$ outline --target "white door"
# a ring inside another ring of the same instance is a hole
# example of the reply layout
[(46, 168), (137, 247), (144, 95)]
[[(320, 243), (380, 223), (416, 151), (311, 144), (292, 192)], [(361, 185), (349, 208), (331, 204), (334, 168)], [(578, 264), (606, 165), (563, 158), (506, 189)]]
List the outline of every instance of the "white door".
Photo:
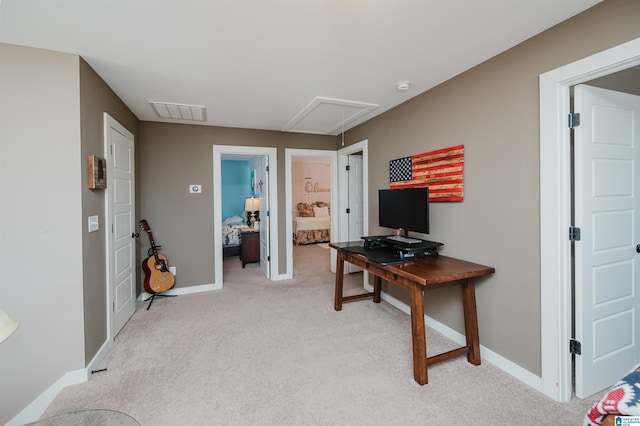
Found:
[(268, 160), (268, 155), (261, 158), (261, 166), (257, 173), (256, 182), (257, 194), (260, 200), (260, 211), (259, 215), (260, 221), (260, 266), (265, 276), (270, 279), (270, 244), (269, 231), (270, 227), (269, 206), (269, 196), (268, 191), (269, 183)]
[(106, 211), (108, 271), (107, 279), (109, 310), (112, 314), (111, 319), (111, 336), (115, 337), (135, 311), (136, 266), (135, 261), (135, 241), (134, 234), (138, 232), (135, 222), (134, 138), (132, 134), (109, 116), (105, 114), (105, 146), (107, 161), (107, 207)]
[[(347, 157), (348, 165), (348, 207), (349, 211), (348, 218), (348, 241), (360, 241), (363, 234), (364, 213), (363, 181), (363, 160), (361, 155), (350, 155)], [(353, 273), (361, 271), (362, 269), (350, 263), (346, 263), (346, 273)]]
[(577, 397), (584, 398), (612, 385), (640, 361), (640, 327), (638, 321), (640, 294), (638, 271), (640, 255), (635, 250), (640, 241), (636, 226), (640, 225), (638, 198), (638, 179), (640, 131), (640, 97), (587, 86), (575, 86), (575, 112), (580, 113), (580, 124), (575, 130), (575, 223), (581, 230), (581, 240), (575, 243), (576, 265), (575, 317), (576, 338), (581, 344), (581, 355), (576, 355), (575, 388)]

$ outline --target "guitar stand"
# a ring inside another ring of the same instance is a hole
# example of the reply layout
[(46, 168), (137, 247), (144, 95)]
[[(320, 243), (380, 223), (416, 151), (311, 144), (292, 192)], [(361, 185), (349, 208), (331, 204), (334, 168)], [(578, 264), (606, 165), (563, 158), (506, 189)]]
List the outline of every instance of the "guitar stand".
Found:
[(149, 310), (156, 296), (159, 297), (175, 297), (178, 295), (167, 295), (159, 293), (153, 293), (152, 296), (144, 300), (145, 302), (148, 300), (150, 300), (150, 302), (146, 310)]

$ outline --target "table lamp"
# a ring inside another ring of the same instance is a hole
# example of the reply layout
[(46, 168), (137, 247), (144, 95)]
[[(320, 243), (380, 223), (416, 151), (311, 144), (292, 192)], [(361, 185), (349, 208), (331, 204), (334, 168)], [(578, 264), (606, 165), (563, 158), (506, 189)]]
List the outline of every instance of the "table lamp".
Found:
[(5, 340), (18, 328), (19, 322), (18, 318), (12, 315), (7, 313), (0, 308), (0, 344)]
[(245, 201), (245, 211), (249, 212), (250, 214), (250, 218), (249, 222), (251, 227), (253, 228), (256, 220), (255, 216), (255, 212), (259, 210), (260, 208), (260, 202), (259, 198), (252, 197), (248, 197)]

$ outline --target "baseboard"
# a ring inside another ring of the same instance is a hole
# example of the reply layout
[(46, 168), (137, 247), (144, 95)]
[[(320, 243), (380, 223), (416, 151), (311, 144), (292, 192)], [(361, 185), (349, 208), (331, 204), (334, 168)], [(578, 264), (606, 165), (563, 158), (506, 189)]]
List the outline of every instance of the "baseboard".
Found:
[(111, 343), (106, 340), (86, 368), (66, 373), (58, 380), (17, 415), (6, 424), (6, 426), (18, 426), (38, 420), (60, 392), (66, 387), (86, 382), (92, 373), (105, 357)]
[[(481, 357), (483, 361), (487, 361), (539, 392), (553, 399), (555, 395), (554, 390), (547, 389), (541, 378), (484, 346), (480, 345)], [(430, 317), (425, 314), (425, 325), (433, 329), (453, 341), (463, 346), (466, 345), (466, 337), (462, 334), (453, 329)], [(410, 307), (405, 303), (396, 298), (385, 293), (382, 293), (382, 299), (403, 312), (410, 315)], [(365, 288), (369, 291), (373, 291), (373, 287), (366, 283)]]
[(6, 426), (18, 426), (38, 420), (42, 415), (61, 390), (68, 386), (83, 383), (87, 381), (87, 368), (66, 373), (26, 407), (17, 415), (6, 424)]
[[(203, 285), (175, 288), (169, 289), (161, 294), (168, 295), (182, 295), (198, 293), (212, 291), (221, 289), (222, 287), (218, 285), (214, 284), (203, 284)], [(145, 301), (153, 295), (144, 291), (138, 296), (137, 300), (141, 302)]]
[(286, 273), (284, 274), (280, 274), (272, 277), (271, 280), (274, 281), (286, 280), (291, 279), (293, 278), (292, 273)]
[[(168, 290), (161, 294), (172, 295), (181, 295), (205, 292), (222, 289), (222, 285), (212, 284), (203, 284), (194, 286), (174, 288)], [(276, 281), (290, 279), (292, 278), (291, 274), (281, 274), (271, 278), (271, 281)], [(149, 293), (144, 291), (137, 298), (138, 302), (143, 302), (153, 295)]]

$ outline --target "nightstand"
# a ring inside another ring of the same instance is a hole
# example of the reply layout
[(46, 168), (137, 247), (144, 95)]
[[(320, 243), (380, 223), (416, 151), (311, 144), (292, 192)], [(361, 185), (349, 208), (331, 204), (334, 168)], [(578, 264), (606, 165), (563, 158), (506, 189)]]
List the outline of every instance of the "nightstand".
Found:
[(260, 262), (260, 235), (259, 231), (249, 230), (245, 231), (243, 230), (240, 234), (240, 243), (241, 247), (240, 252), (240, 258), (242, 262), (242, 268), (245, 268), (245, 265), (249, 263)]

